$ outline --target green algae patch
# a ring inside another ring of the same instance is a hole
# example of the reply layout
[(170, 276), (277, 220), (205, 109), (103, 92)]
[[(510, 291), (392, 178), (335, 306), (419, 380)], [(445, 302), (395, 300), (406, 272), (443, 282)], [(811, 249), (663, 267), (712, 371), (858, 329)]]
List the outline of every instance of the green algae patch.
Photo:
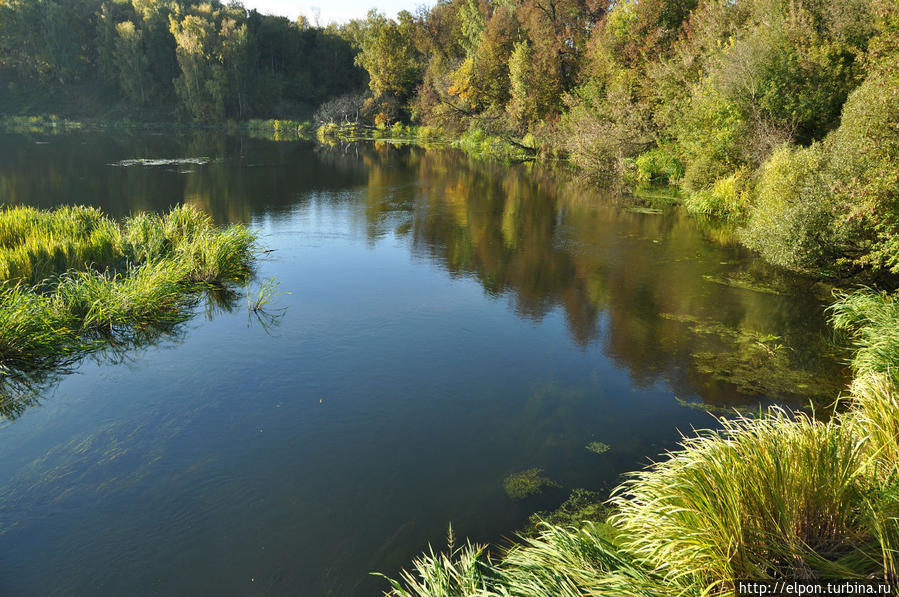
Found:
[(781, 290), (771, 285), (764, 284), (748, 273), (733, 273), (735, 274), (722, 275), (718, 276), (709, 274), (703, 276), (704, 280), (717, 284), (747, 291), (775, 295), (782, 295)]
[(714, 404), (706, 402), (689, 400), (675, 396), (675, 401), (681, 406), (694, 409), (701, 410), (708, 413), (720, 416), (737, 416), (745, 418), (757, 418), (761, 416), (764, 411), (758, 406), (750, 406), (726, 405)]
[(608, 444), (598, 441), (594, 441), (589, 443), (585, 447), (587, 450), (596, 454), (603, 454), (609, 451), (611, 448)]
[(529, 516), (528, 524), (521, 530), (520, 535), (528, 537), (538, 536), (542, 525), (547, 524), (558, 527), (581, 527), (586, 521), (598, 525), (603, 534), (603, 538), (612, 543), (616, 534), (613, 527), (605, 522), (612, 510), (606, 503), (605, 493), (579, 488), (573, 490), (567, 499), (556, 510), (535, 512)]
[(536, 468), (532, 468), (526, 470), (511, 474), (503, 480), (503, 487), (509, 497), (515, 500), (521, 500), (542, 493), (545, 489), (555, 487), (561, 487), (556, 483), (542, 475), (544, 469)]
[(827, 377), (798, 360), (796, 351), (784, 342), (784, 338), (743, 327), (731, 327), (715, 320), (683, 314), (662, 313), (659, 317), (684, 324), (690, 332), (703, 340), (690, 355), (693, 370), (715, 382), (730, 385), (740, 393), (749, 396), (762, 396), (773, 399), (786, 398), (798, 398), (805, 402), (811, 401), (818, 402), (822, 399), (831, 400), (840, 392), (841, 380)]

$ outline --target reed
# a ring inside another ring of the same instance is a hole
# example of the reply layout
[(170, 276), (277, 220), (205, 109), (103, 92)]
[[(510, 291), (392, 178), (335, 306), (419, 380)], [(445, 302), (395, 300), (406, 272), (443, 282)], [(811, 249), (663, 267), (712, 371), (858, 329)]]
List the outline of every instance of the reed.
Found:
[(0, 210), (0, 368), (7, 371), (41, 365), (89, 348), (99, 339), (106, 339), (134, 328), (180, 320), (198, 292), (209, 285), (220, 287), (243, 280), (251, 274), (256, 237), (241, 225), (218, 229), (207, 215), (189, 206), (180, 206), (163, 215), (140, 213), (120, 223), (107, 218), (98, 209), (87, 207), (66, 207), (44, 211), (22, 206)]
[(477, 595), (488, 595), (487, 591), (490, 584), (491, 569), (484, 547), (468, 543), (462, 547), (437, 553), (432, 548), (413, 562), (413, 568), (402, 572), (399, 581), (385, 577), (391, 587), (388, 594), (394, 597), (469, 597)]
[(890, 373), (895, 380), (899, 381), (899, 300), (893, 295), (868, 289), (864, 289), (851, 293), (836, 293), (837, 300), (830, 308), (832, 323), (835, 329), (847, 334), (855, 350), (851, 363), (856, 375), (863, 375), (874, 373)]

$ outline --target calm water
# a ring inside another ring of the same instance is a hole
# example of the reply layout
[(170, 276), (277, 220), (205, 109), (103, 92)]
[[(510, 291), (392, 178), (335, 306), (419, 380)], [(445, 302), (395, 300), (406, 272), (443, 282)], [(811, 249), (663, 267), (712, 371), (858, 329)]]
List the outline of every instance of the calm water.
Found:
[[(330, 148), (211, 135), (79, 135), (0, 135), (0, 203), (48, 206), (70, 203), (93, 204), (116, 216), (188, 202), (205, 210), (221, 223), (242, 222), (258, 231), (267, 253), (259, 265), (259, 281), (277, 275), (282, 290), (268, 319), (248, 315), (245, 298), (198, 306), (193, 319), (143, 345), (86, 359), (5, 409), (12, 415), (0, 423), (0, 594), (375, 595), (383, 585), (370, 571), (394, 572), (430, 542), (442, 546), (449, 521), (458, 535), (485, 542), (512, 535), (534, 510), (556, 507), (574, 487), (602, 490), (676, 442), (679, 431), (714, 423), (703, 410), (683, 404), (704, 402), (714, 407), (749, 406), (775, 399), (798, 404), (815, 395), (831, 398), (842, 373), (828, 343), (821, 292), (809, 283), (772, 272), (717, 231), (670, 208), (658, 214), (610, 193), (588, 192), (555, 171), (474, 163), (454, 153), (365, 146)], [(520, 502), (511, 501), (501, 486), (504, 476), (536, 466), (563, 487)], [(206, 164), (114, 166), (123, 159), (210, 157)], [(584, 449), (593, 440), (613, 447), (600, 456)]]

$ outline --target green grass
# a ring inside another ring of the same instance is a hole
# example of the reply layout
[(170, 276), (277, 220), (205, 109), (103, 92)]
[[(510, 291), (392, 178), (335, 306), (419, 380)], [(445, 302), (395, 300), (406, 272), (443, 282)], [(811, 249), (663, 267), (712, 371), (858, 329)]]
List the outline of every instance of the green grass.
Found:
[(245, 127), (250, 136), (276, 141), (291, 141), (311, 139), (314, 131), (312, 123), (308, 121), (282, 120), (274, 119), (268, 120), (252, 119), (245, 123)]
[[(733, 595), (735, 579), (880, 579), (895, 584), (899, 578), (896, 555), (899, 544), (899, 393), (896, 382), (899, 309), (894, 296), (864, 290), (840, 296), (832, 311), (834, 327), (848, 333), (856, 348), (852, 363), (857, 375), (842, 405), (828, 421), (774, 407), (761, 417), (720, 420), (720, 430), (699, 432), (650, 467), (633, 474), (615, 490), (606, 507), (589, 510), (583, 522), (554, 518), (535, 535), (526, 536), (491, 561), (480, 548), (419, 557), (399, 581), (392, 581), (387, 595), (478, 596), (489, 597), (682, 596)], [(477, 591), (459, 592), (467, 570), (479, 572)]]
[(217, 229), (208, 216), (189, 206), (178, 206), (165, 215), (138, 214), (122, 222), (112, 221), (94, 207), (67, 207), (46, 211), (21, 206), (0, 211), (0, 368), (5, 373), (51, 364), (121, 334), (128, 335), (137, 328), (179, 321), (200, 290), (209, 286), (224, 287), (251, 274), (255, 237), (241, 225)]
[(837, 293), (837, 300), (830, 308), (833, 324), (836, 329), (847, 334), (855, 349), (851, 364), (857, 375), (876, 373), (890, 373), (895, 381), (899, 381), (899, 301), (895, 295), (865, 289), (850, 293)]

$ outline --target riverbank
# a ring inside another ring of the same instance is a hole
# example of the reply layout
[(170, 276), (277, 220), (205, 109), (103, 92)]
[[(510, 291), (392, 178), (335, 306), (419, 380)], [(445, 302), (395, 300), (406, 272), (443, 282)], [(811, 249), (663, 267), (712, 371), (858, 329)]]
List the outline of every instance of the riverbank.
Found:
[(7, 208), (0, 213), (0, 280), (4, 286), (0, 295), (0, 368), (5, 376), (45, 368), (133, 334), (135, 330), (180, 321), (193, 297), (204, 288), (223, 288), (246, 279), (252, 269), (255, 237), (242, 226), (217, 229), (208, 216), (191, 207), (182, 205), (161, 216), (140, 213), (122, 222), (112, 221), (95, 208), (67, 207), (47, 211), (24, 207)]

